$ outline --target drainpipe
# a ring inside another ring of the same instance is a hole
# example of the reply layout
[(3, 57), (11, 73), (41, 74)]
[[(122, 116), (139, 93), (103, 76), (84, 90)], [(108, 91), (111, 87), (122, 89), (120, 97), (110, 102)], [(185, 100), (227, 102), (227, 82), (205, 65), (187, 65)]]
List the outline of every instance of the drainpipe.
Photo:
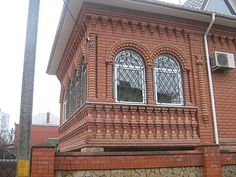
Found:
[(207, 64), (208, 73), (208, 77), (210, 89), (211, 106), (212, 110), (213, 118), (214, 132), (215, 140), (215, 144), (219, 145), (218, 129), (217, 124), (217, 119), (215, 105), (215, 101), (213, 88), (213, 84), (211, 72), (211, 69), (209, 57), (209, 51), (208, 46), (207, 37), (215, 21), (215, 13), (212, 13), (212, 18), (210, 23), (204, 35), (205, 52), (206, 56)]

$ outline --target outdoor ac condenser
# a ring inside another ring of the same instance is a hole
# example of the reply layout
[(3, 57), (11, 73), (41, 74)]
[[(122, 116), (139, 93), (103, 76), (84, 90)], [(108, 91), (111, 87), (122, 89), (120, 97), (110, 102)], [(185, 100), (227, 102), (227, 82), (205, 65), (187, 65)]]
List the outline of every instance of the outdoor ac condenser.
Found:
[(215, 51), (212, 56), (211, 63), (212, 69), (213, 71), (218, 70), (226, 70), (230, 69), (235, 68), (235, 64), (234, 55), (233, 53), (227, 53), (223, 52)]

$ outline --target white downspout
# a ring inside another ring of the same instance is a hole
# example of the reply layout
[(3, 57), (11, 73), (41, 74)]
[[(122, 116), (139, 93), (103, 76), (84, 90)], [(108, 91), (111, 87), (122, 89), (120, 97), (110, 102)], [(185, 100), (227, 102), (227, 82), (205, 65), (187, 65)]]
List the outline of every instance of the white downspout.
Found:
[(215, 21), (215, 13), (212, 13), (212, 18), (210, 23), (204, 35), (205, 52), (206, 56), (207, 63), (208, 75), (210, 90), (211, 105), (213, 117), (214, 132), (215, 140), (215, 144), (219, 144), (218, 130), (217, 123), (217, 119), (215, 105), (215, 101), (213, 88), (213, 84), (211, 72), (211, 69), (209, 55), (209, 51), (208, 46), (207, 37)]

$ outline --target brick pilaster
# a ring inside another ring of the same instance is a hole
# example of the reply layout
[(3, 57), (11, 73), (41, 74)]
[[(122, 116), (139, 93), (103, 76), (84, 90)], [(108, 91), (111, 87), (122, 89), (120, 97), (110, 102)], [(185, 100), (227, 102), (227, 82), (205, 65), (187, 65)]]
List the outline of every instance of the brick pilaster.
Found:
[(200, 148), (203, 152), (203, 161), (204, 173), (204, 177), (220, 177), (222, 176), (221, 169), (220, 155), (219, 146), (215, 145), (208, 145), (210, 146), (205, 146)]
[(54, 171), (55, 147), (51, 146), (44, 146), (46, 147), (40, 146), (42, 147), (34, 147), (32, 148), (32, 152), (31, 169), (32, 169), (31, 173), (31, 177), (54, 177)]
[(95, 34), (91, 34), (90, 37), (89, 46), (88, 67), (88, 86), (88, 99), (89, 101), (93, 101), (97, 96), (97, 35)]

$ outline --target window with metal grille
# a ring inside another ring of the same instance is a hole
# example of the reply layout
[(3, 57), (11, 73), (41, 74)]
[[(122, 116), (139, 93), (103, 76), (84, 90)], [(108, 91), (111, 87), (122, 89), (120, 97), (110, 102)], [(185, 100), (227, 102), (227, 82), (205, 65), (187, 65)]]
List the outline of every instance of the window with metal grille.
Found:
[(80, 65), (80, 69), (75, 71), (67, 89), (64, 96), (63, 113), (65, 119), (67, 119), (79, 108), (85, 103), (87, 96), (87, 69), (86, 64), (85, 64), (83, 59), (82, 58)]
[(140, 55), (132, 50), (125, 50), (121, 52), (116, 56), (116, 60), (114, 69), (115, 91), (115, 100), (118, 102), (126, 102), (141, 103), (145, 103), (146, 101), (146, 92), (145, 87), (146, 89), (145, 76), (145, 67), (142, 59)]
[(177, 61), (174, 56), (167, 54), (163, 54), (157, 57), (154, 68), (154, 77), (155, 89), (156, 103), (159, 104), (183, 105), (183, 91), (182, 76), (180, 67)]

